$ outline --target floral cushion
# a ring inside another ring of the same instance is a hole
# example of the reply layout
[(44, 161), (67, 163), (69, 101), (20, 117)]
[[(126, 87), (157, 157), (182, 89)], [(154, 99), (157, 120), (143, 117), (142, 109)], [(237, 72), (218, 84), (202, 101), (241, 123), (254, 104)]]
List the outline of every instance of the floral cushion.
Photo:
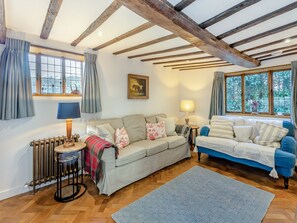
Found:
[(165, 121), (161, 121), (157, 123), (146, 123), (146, 125), (147, 139), (152, 140), (158, 139), (159, 138), (166, 137)]
[(115, 132), (115, 143), (118, 148), (118, 149), (122, 149), (127, 146), (129, 145), (129, 138), (126, 130), (123, 126), (121, 129), (117, 128)]

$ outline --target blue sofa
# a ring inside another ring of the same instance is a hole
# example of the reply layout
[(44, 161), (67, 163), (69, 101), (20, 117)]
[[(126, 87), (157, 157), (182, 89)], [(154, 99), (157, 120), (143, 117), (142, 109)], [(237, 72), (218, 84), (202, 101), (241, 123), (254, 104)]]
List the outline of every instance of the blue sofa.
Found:
[[(294, 127), (292, 123), (287, 121), (283, 121), (283, 127), (288, 129), (289, 131), (286, 136), (282, 139), (281, 144), (281, 148), (276, 149), (275, 154), (275, 168), (279, 175), (282, 175), (284, 178), (284, 185), (285, 189), (288, 189), (289, 182), (289, 178), (293, 176), (294, 172), (295, 165), (296, 159), (296, 140), (294, 137)], [(226, 159), (231, 161), (236, 162), (250, 166), (270, 171), (272, 170), (272, 168), (252, 160), (245, 159), (234, 157), (230, 155), (207, 148), (196, 145), (198, 152), (198, 161), (200, 162), (201, 153), (207, 154), (210, 156)], [(208, 126), (201, 127), (200, 136), (208, 136), (210, 130)]]

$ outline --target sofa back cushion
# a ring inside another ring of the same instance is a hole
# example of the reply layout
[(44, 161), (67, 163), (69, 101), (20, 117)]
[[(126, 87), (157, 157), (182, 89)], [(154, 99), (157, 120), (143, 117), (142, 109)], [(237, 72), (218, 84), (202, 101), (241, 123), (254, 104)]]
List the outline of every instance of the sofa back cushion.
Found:
[(106, 119), (94, 120), (87, 123), (87, 134), (89, 135), (96, 134), (96, 125), (101, 125), (109, 123), (114, 129), (121, 128), (124, 126), (121, 118), (114, 118), (110, 119)]
[(168, 116), (166, 114), (162, 113), (160, 114), (153, 115), (147, 116), (145, 118), (146, 122), (149, 123), (157, 123), (158, 121), (157, 122), (157, 117), (167, 118), (166, 117)]
[(135, 114), (137, 115), (132, 115), (126, 116), (122, 118), (124, 125), (125, 128), (129, 136), (130, 143), (137, 142), (135, 141), (145, 140), (146, 138), (146, 123), (144, 115), (140, 114)]
[(217, 119), (213, 120), (212, 118), (211, 123), (211, 125), (209, 134), (207, 135), (214, 137), (218, 137), (232, 139), (234, 138), (233, 125), (233, 121), (231, 120), (227, 120)]

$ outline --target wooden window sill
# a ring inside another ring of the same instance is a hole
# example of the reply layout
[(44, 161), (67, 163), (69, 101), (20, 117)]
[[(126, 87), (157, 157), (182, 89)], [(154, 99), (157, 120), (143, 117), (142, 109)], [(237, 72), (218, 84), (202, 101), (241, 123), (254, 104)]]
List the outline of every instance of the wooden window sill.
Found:
[(226, 115), (235, 116), (243, 116), (258, 117), (263, 117), (278, 118), (284, 118), (289, 119), (290, 117), (290, 115), (278, 115), (262, 114), (261, 113), (259, 114), (243, 113), (238, 113), (226, 112)]
[(44, 97), (42, 96), (49, 97), (80, 97), (83, 95), (79, 94), (33, 94), (33, 98), (34, 97), (38, 96), (37, 97), (41, 96)]

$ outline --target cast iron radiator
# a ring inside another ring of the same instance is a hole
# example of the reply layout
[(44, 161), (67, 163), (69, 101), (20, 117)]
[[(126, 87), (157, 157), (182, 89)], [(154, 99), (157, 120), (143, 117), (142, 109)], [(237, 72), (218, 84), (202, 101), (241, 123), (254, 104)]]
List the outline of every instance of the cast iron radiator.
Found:
[[(33, 149), (33, 180), (28, 185), (33, 187), (33, 193), (35, 194), (36, 185), (39, 185), (56, 179), (56, 168), (55, 155), (54, 148), (64, 143), (66, 136), (58, 136), (60, 137), (55, 137), (39, 140), (35, 140), (30, 143), (30, 145)], [(66, 176), (67, 175), (72, 173), (72, 169), (68, 166), (63, 168), (62, 175)], [(76, 143), (80, 136), (77, 134), (71, 136)]]

